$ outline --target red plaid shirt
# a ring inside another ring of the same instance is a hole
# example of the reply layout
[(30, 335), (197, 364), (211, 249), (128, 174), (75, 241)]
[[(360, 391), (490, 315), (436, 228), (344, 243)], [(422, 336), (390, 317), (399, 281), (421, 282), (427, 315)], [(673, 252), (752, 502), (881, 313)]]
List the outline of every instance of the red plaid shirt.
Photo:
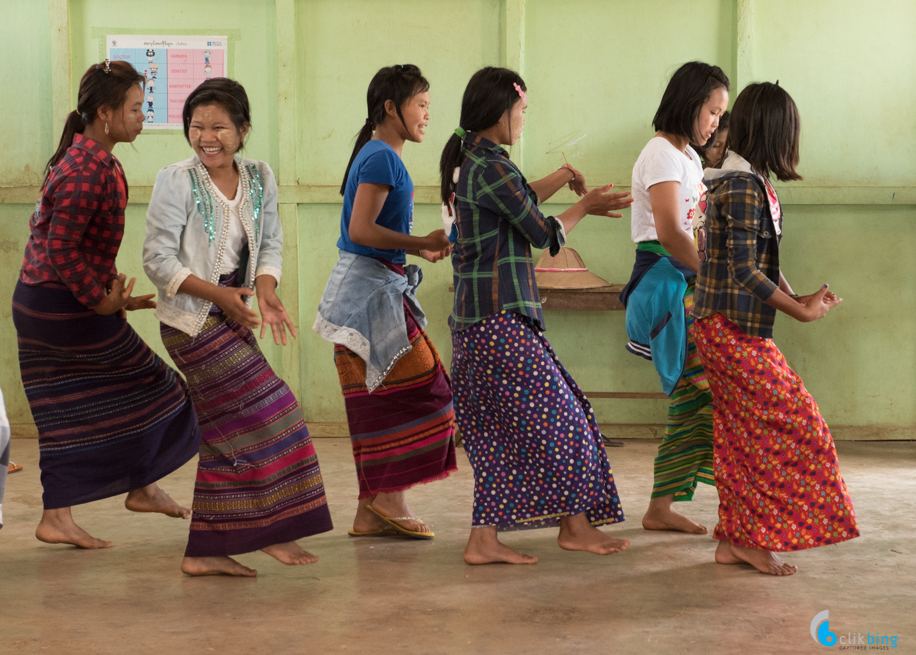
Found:
[(127, 187), (122, 168), (117, 159), (91, 139), (77, 133), (63, 158), (51, 171), (43, 187), (41, 200), (30, 220), (31, 235), (26, 247), (20, 277), (25, 284), (39, 284), (47, 282), (63, 282), (78, 300), (88, 307), (96, 307), (107, 297), (106, 284), (111, 277), (116, 276), (115, 259), (123, 237)]

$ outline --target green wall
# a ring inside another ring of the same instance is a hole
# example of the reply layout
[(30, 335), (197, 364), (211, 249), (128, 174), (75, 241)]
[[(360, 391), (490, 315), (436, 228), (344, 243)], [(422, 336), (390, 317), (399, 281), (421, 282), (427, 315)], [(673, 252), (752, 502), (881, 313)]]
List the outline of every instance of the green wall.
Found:
[[(732, 98), (749, 81), (778, 79), (798, 102), (803, 122), (801, 171), (806, 180), (782, 188), (786, 217), (783, 268), (795, 288), (805, 293), (826, 281), (846, 302), (823, 321), (804, 326), (782, 317), (775, 338), (815, 396), (840, 438), (911, 438), (916, 421), (916, 262), (916, 125), (910, 113), (916, 104), (916, 5), (908, 0), (890, 0), (867, 8), (851, 0), (695, 0), (579, 0), (574, 4), (539, 0), (245, 0), (163, 0), (155, 4), (109, 0), (4, 0), (0, 13), (0, 111), (12, 119), (0, 136), (4, 156), (0, 170), (0, 377), (15, 435), (35, 433), (19, 379), (9, 302), (28, 232), (27, 219), (39, 195), (43, 164), (53, 150), (83, 71), (101, 58), (105, 33), (229, 34), (230, 72), (248, 88), (255, 120), (247, 155), (268, 161), (278, 175), (285, 246), (284, 303), (298, 319), (300, 337), (291, 348), (264, 347), (273, 365), (299, 394), (308, 420), (322, 433), (341, 434), (345, 417), (330, 346), (309, 330), (328, 274), (335, 263), (340, 206), (337, 191), (356, 133), (365, 118), (365, 91), (372, 74), (382, 65), (411, 62), (420, 65), (432, 84), (431, 124), (424, 144), (408, 144), (403, 155), (417, 188), (416, 233), (438, 228), (437, 164), (442, 145), (457, 123), (464, 84), (483, 65), (507, 65), (522, 71), (530, 91), (526, 135), (511, 153), (532, 179), (551, 172), (567, 158), (594, 184), (608, 182), (627, 189), (633, 162), (651, 134), (651, 119), (669, 75), (682, 62), (695, 58), (719, 64), (733, 80)], [(624, 313), (547, 312), (548, 335), (565, 364), (586, 391), (659, 391), (652, 365), (624, 352)], [(179, 132), (154, 132), (116, 150), (130, 179), (131, 199), (119, 268), (137, 277), (140, 291), (153, 290), (139, 266), (146, 204), (157, 170), (192, 153)], [(623, 219), (588, 218), (569, 238), (593, 271), (614, 283), (627, 280), (633, 257), (627, 213)], [(420, 299), (431, 321), (429, 331), (446, 361), (449, 357), (450, 266), (427, 264)], [(649, 426), (664, 423), (665, 400), (599, 400), (594, 401), (600, 422)], [(151, 312), (130, 319), (150, 345), (163, 352)], [(558, 213), (573, 200), (565, 190), (546, 209)]]

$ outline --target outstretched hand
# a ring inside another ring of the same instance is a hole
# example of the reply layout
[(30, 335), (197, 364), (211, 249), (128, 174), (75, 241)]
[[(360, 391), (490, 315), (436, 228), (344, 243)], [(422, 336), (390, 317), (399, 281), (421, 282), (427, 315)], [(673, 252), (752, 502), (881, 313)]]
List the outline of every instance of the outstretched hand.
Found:
[(271, 329), (275, 344), (287, 346), (287, 328), (294, 339), (297, 335), (293, 324), (277, 294), (273, 291), (259, 294), (258, 301), (262, 321), (259, 338), (263, 340), (268, 324)]
[(614, 184), (607, 184), (607, 185), (593, 189), (585, 194), (582, 201), (584, 203), (587, 214), (592, 215), (620, 218), (623, 214), (615, 213), (612, 210), (629, 208), (634, 201), (629, 192), (609, 193)]
[(155, 296), (155, 294), (148, 294), (140, 296), (130, 296), (124, 309), (127, 311), (134, 311), (144, 309), (155, 309), (157, 305), (156, 301), (152, 300)]

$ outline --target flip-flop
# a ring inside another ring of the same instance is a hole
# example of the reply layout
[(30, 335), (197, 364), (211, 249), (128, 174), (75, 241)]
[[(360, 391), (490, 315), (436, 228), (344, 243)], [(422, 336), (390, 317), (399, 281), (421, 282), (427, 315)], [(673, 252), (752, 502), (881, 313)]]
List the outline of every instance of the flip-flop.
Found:
[(13, 462), (9, 462), (8, 469), (8, 473), (11, 473), (19, 471), (23, 469), (23, 465), (17, 465)]
[(386, 526), (380, 529), (365, 531), (348, 530), (348, 535), (351, 537), (374, 537), (395, 536), (399, 534), (396, 530), (391, 527), (386, 525)]
[(420, 524), (426, 526), (425, 522), (417, 517), (391, 517), (387, 516), (376, 509), (372, 505), (367, 505), (366, 508), (400, 533), (413, 538), (420, 539), (431, 539), (435, 536), (433, 532), (422, 532), (408, 529), (396, 522), (400, 521), (412, 521)]

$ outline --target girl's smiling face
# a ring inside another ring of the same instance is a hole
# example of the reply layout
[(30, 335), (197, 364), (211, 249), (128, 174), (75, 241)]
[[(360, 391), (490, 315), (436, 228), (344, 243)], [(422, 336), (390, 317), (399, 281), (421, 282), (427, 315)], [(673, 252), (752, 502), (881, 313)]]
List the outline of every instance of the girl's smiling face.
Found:
[(206, 104), (194, 108), (191, 118), (188, 135), (190, 143), (195, 152), (207, 168), (221, 168), (233, 165), (234, 155), (239, 149), (248, 131), (247, 123), (240, 129), (235, 126), (226, 110), (220, 104)]
[(713, 91), (701, 108), (696, 120), (694, 129), (695, 133), (693, 142), (704, 146), (718, 127), (719, 123), (719, 117), (727, 110), (728, 102), (728, 93), (725, 88), (719, 87)]
[(403, 119), (403, 124), (407, 132), (405, 139), (416, 143), (421, 143), (425, 136), (425, 131), (429, 121), (430, 115), (428, 110), (430, 105), (430, 95), (428, 90), (413, 96), (404, 103), (401, 108), (401, 112)]

